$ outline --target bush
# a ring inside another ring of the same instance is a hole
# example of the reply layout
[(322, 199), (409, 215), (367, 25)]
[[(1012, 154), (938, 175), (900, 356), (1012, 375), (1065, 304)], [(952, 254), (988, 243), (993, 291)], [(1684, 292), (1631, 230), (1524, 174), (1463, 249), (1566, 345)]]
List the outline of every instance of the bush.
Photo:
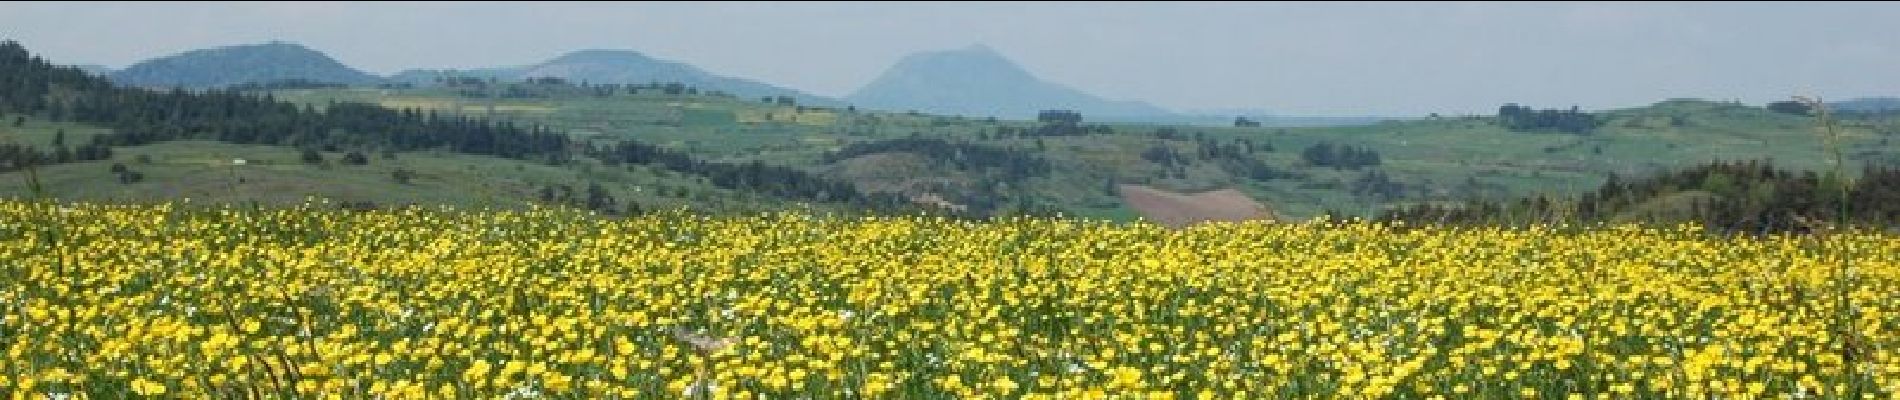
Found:
[(398, 183), (408, 185), (415, 177), (415, 173), (407, 169), (403, 169), (399, 168), (392, 171), (392, 178)]
[(365, 165), (369, 162), (367, 156), (360, 152), (356, 151), (351, 151), (344, 156), (343, 159), (344, 164), (349, 165)]
[(1774, 112), (1802, 116), (1808, 116), (1812, 114), (1812, 109), (1809, 105), (1795, 101), (1778, 101), (1766, 104), (1766, 109)]

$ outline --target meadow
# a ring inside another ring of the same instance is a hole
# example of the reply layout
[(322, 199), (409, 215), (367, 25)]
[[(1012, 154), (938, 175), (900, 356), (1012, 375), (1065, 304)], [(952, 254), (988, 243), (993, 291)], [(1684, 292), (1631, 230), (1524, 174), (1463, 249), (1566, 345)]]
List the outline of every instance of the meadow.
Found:
[[(998, 130), (1036, 128), (1034, 121), (991, 121), (979, 116), (945, 116), (869, 110), (846, 111), (770, 105), (751, 100), (707, 96), (650, 94), (597, 96), (543, 87), (544, 97), (515, 99), (471, 98), (443, 88), (387, 89), (281, 89), (270, 93), (280, 100), (319, 107), (332, 101), (361, 101), (392, 107), (419, 107), (550, 127), (587, 141), (638, 140), (726, 162), (759, 162), (794, 167), (872, 188), (927, 181), (982, 182), (981, 174), (915, 160), (872, 157), (834, 165), (819, 162), (822, 154), (849, 144), (921, 136), (1024, 151), (1050, 161), (1051, 172), (1015, 184), (1001, 196), (1051, 203), (1069, 214), (1130, 221), (1136, 213), (1112, 197), (1101, 195), (1102, 182), (1140, 183), (1174, 191), (1192, 192), (1233, 188), (1272, 205), (1279, 214), (1295, 220), (1326, 214), (1371, 217), (1387, 206), (1406, 203), (1454, 203), (1475, 199), (1508, 200), (1537, 195), (1568, 197), (1600, 186), (1612, 173), (1628, 179), (1712, 161), (1771, 160), (1779, 166), (1796, 170), (1827, 170), (1813, 117), (1779, 113), (1739, 103), (1686, 99), (1665, 100), (1646, 106), (1596, 112), (1603, 125), (1588, 135), (1512, 131), (1497, 124), (1494, 116), (1435, 116), (1353, 126), (1301, 127), (1247, 127), (1107, 122), (1113, 134), (996, 138)], [(1192, 159), (1176, 172), (1139, 155), (1159, 145), (1194, 158), (1200, 137), (1221, 145), (1248, 139), (1264, 149), (1246, 156), (1301, 178), (1259, 180), (1236, 174), (1206, 160)], [(1352, 187), (1370, 170), (1340, 169), (1308, 165), (1300, 151), (1321, 142), (1377, 150), (1384, 162), (1375, 169), (1404, 185), (1403, 196), (1387, 199), (1355, 192)], [(1850, 173), (1859, 166), (1900, 164), (1900, 126), (1891, 116), (1843, 124), (1840, 132)], [(857, 170), (908, 171), (901, 177), (865, 177)], [(1163, 140), (1155, 135), (1160, 130), (1173, 130), (1177, 137)]]
[(1900, 236), (1852, 231), (1805, 236), (1721, 237), (1694, 227), (1566, 226), (1501, 229), (1410, 228), (1348, 221), (1215, 223), (1174, 231), (1143, 223), (1023, 218), (965, 221), (923, 217), (832, 217), (795, 213), (715, 217), (675, 212), (613, 219), (565, 209), (485, 210), (421, 207), (354, 212), (317, 202), (298, 207), (262, 208), (6, 201), (0, 212), (0, 390), (19, 398), (319, 398), (1586, 398), (1890, 398), (1900, 394), (1900, 250)]

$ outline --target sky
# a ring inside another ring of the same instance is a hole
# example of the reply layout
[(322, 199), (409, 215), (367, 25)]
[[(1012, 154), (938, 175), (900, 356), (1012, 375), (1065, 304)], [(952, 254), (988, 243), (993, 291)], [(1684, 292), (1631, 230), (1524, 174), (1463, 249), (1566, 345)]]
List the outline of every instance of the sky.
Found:
[(1807, 94), (1831, 100), (1868, 96), (1900, 96), (1900, 2), (1656, 3), (1501, 3), (594, 3), (283, 2), (279, 3), (45, 3), (0, 1), (0, 39), (16, 40), (55, 63), (123, 67), (147, 59), (194, 49), (280, 40), (303, 44), (366, 72), (384, 75), (411, 68), (468, 68), (533, 64), (578, 49), (627, 49), (694, 65), (718, 74), (753, 79), (828, 96), (846, 96), (909, 53), (988, 45), (1040, 78), (1111, 99), (1142, 100), (1176, 111), (1251, 109), (1286, 115), (1360, 115), (1491, 114), (1504, 102), (1554, 108), (1612, 109), (1688, 97), (1762, 104)]

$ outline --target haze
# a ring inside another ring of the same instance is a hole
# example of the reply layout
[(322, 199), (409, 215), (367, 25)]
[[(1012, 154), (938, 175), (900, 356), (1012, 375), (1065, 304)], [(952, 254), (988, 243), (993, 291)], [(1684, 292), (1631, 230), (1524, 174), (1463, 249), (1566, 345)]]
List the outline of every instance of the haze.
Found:
[(765, 81), (828, 96), (846, 96), (908, 53), (987, 44), (1043, 79), (1113, 99), (1144, 100), (1178, 112), (1254, 109), (1285, 115), (1361, 115), (1488, 114), (1507, 101), (1546, 107), (1621, 108), (1685, 96), (1761, 104), (1800, 94), (1836, 99), (1900, 95), (1900, 37), (1890, 28), (1900, 17), (1896, 3), (1015, 3), (247, 3), (0, 3), (0, 38), (17, 40), (56, 63), (116, 67), (192, 49), (280, 40), (304, 44), (361, 70), (384, 75), (408, 68), (469, 68), (531, 64), (579, 48), (629, 49), (701, 67), (716, 73)]

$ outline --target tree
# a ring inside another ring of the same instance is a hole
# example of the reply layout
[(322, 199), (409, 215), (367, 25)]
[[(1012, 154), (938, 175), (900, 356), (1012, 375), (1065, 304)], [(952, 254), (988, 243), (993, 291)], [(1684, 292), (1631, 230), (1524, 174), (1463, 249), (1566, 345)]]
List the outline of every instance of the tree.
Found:
[(391, 176), (394, 181), (400, 184), (410, 184), (415, 176), (414, 172), (407, 169), (399, 168), (392, 171)]
[(121, 184), (130, 184), (139, 182), (143, 180), (143, 174), (135, 171), (127, 170), (117, 174), (118, 180)]
[(60, 145), (55, 147), (53, 159), (55, 163), (67, 163), (75, 160), (75, 155), (69, 147), (62, 145)]
[(1302, 152), (1302, 158), (1309, 164), (1316, 166), (1329, 166), (1334, 165), (1334, 152), (1332, 144), (1323, 142), (1310, 146)]
[(1045, 123), (1062, 124), (1068, 124), (1070, 125), (1079, 124), (1082, 120), (1080, 113), (1070, 110), (1043, 110), (1038, 115), (1038, 121)]
[(53, 146), (64, 146), (66, 141), (66, 132), (62, 129), (57, 130), (54, 138), (52, 142)]
[(594, 182), (588, 186), (585, 202), (585, 207), (591, 210), (611, 212), (613, 206), (615, 202), (614, 198), (598, 183)]
[(1500, 125), (1512, 131), (1529, 132), (1552, 130), (1565, 133), (1584, 134), (1590, 133), (1601, 123), (1593, 115), (1582, 112), (1575, 106), (1568, 110), (1547, 109), (1537, 110), (1512, 103), (1500, 107), (1497, 116)]
[(1774, 112), (1788, 114), (1803, 116), (1809, 116), (1812, 111), (1811, 106), (1802, 102), (1794, 101), (1777, 101), (1766, 104), (1766, 109)]

